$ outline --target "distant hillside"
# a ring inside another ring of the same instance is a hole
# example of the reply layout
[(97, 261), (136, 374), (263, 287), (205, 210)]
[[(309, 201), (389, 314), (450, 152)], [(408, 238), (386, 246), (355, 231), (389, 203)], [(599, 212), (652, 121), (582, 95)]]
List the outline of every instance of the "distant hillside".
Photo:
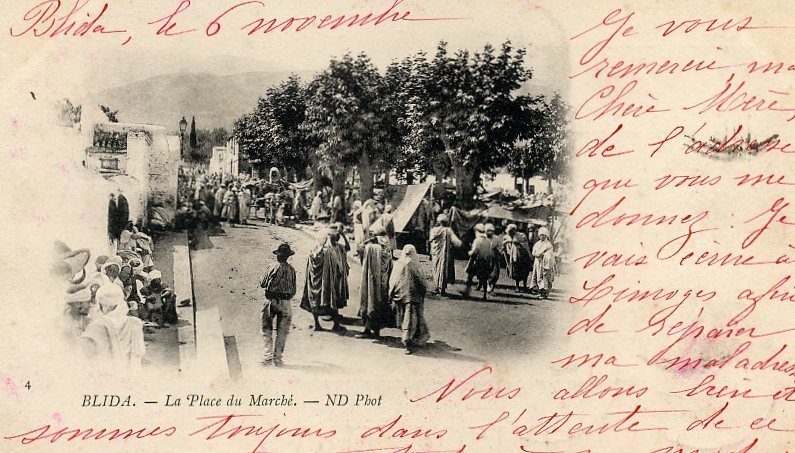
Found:
[[(197, 128), (207, 130), (224, 126), (230, 133), (235, 120), (254, 109), (258, 98), (270, 87), (288, 78), (294, 72), (284, 71), (263, 71), (226, 75), (216, 75), (205, 73), (180, 73), (161, 75), (89, 94), (92, 103), (105, 105), (118, 112), (118, 119), (122, 122), (141, 123), (161, 125), (174, 132), (178, 131), (178, 123), (183, 116), (190, 122), (192, 116), (196, 117)], [(518, 93), (552, 96), (552, 92), (548, 87), (530, 81)], [(296, 74), (307, 81), (315, 74), (305, 71)]]
[[(216, 75), (205, 73), (181, 73), (156, 76), (89, 95), (93, 103), (106, 105), (113, 110), (118, 110), (118, 119), (122, 122), (142, 123), (163, 125), (170, 131), (178, 131), (178, 123), (183, 116), (190, 122), (192, 116), (196, 117), (197, 128), (204, 129), (223, 127), (230, 131), (235, 120), (244, 114), (253, 110), (259, 97), (270, 87), (289, 77), (292, 72), (253, 72), (230, 75)], [(312, 73), (297, 73), (304, 79), (311, 77)]]

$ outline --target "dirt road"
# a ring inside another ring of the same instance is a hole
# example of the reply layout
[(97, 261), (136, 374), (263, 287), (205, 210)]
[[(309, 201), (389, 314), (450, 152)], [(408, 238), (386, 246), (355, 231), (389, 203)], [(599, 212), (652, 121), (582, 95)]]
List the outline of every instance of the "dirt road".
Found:
[[(400, 330), (384, 329), (382, 341), (357, 339), (353, 336), (363, 329), (357, 317), (361, 267), (357, 259), (350, 256), (351, 271), (349, 281), (351, 293), (349, 304), (341, 313), (348, 319), (346, 335), (339, 335), (329, 332), (314, 332), (312, 316), (298, 307), (303, 287), (307, 253), (316, 242), (317, 231), (311, 226), (295, 229), (255, 223), (234, 228), (224, 225), (225, 235), (211, 237), (213, 248), (191, 251), (197, 305), (199, 309), (218, 306), (221, 313), (224, 336), (235, 336), (244, 375), (247, 379), (268, 371), (261, 363), (263, 350), (260, 328), (260, 315), (264, 295), (258, 287), (259, 278), (274, 258), (272, 252), (283, 240), (290, 243), (296, 253), (290, 261), (297, 271), (298, 293), (293, 301), (293, 324), (285, 352), (285, 369), (325, 373), (351, 373), (366, 372), (386, 359), (393, 363), (423, 363), (427, 365), (466, 361), (476, 365), (498, 361), (507, 361), (534, 353), (549, 339), (551, 327), (565, 307), (560, 291), (554, 290), (549, 300), (533, 300), (527, 294), (517, 295), (504, 272), (494, 295), (486, 302), (475, 299), (466, 300), (460, 297), (427, 299), (425, 314), (431, 330), (431, 343), (415, 355), (405, 356), (400, 341)], [(456, 296), (463, 290), (464, 262), (457, 262), (458, 283), (448, 290)], [(430, 282), (430, 265), (427, 255), (422, 260)]]

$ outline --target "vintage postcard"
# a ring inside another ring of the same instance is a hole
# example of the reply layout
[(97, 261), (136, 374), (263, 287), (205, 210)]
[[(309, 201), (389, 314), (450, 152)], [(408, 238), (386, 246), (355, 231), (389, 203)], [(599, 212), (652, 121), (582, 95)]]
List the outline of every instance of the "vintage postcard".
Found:
[(785, 452), (795, 450), (795, 249), (795, 164), (795, 6), (791, 2), (459, 0), (17, 0), (0, 4), (0, 184), (0, 224), (4, 245), (0, 274), (0, 452), (329, 452), (334, 453), (551, 452)]

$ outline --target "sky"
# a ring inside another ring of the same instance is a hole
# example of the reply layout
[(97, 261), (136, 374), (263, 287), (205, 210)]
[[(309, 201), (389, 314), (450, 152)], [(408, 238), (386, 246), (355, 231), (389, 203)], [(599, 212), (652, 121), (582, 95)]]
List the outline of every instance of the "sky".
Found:
[[(515, 45), (527, 48), (527, 65), (535, 70), (532, 85), (544, 87), (544, 91), (565, 91), (568, 59), (565, 37), (555, 21), (543, 8), (528, 1), (511, 1), (439, 0), (427, 1), (391, 0), (315, 2), (278, 0), (238, 8), (224, 17), (221, 31), (209, 39), (202, 31), (213, 18), (237, 2), (224, 0), (192, 0), (190, 7), (174, 18), (176, 30), (195, 27), (198, 31), (171, 37), (155, 36), (156, 26), (146, 24), (174, 11), (179, 0), (109, 0), (109, 8), (103, 16), (106, 26), (126, 29), (127, 33), (79, 38), (61, 37), (45, 40), (27, 35), (11, 40), (9, 55), (27, 64), (28, 68), (56, 63), (60, 70), (54, 73), (36, 72), (35, 80), (54, 90), (60, 89), (74, 96), (85, 90), (93, 92), (162, 74), (185, 72), (203, 72), (222, 75), (246, 72), (275, 70), (316, 71), (322, 69), (332, 56), (365, 51), (381, 69), (391, 61), (424, 50), (432, 54), (439, 40), (448, 40), (450, 49), (479, 50), (487, 43), (497, 46), (508, 38)], [(310, 27), (299, 33), (291, 31), (248, 36), (238, 28), (258, 18), (283, 20), (293, 16), (297, 17), (382, 12), (394, 3), (398, 3), (393, 12), (411, 11), (411, 18), (443, 17), (462, 20), (400, 22), (333, 30), (317, 30)], [(11, 20), (11, 28), (23, 29), (22, 15), (36, 2), (21, 1), (1, 8)], [(91, 7), (98, 11), (102, 4), (89, 0), (86, 10)], [(132, 36), (130, 42), (122, 47), (123, 35)], [(71, 3), (63, 0), (64, 9)], [(37, 51), (31, 59), (31, 48)]]

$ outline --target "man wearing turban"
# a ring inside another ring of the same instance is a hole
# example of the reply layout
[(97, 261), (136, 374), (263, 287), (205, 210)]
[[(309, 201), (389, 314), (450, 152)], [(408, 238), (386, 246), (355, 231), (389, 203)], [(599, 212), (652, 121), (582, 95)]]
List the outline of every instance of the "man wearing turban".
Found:
[(461, 241), (449, 226), (449, 218), (444, 214), (440, 214), (437, 219), (437, 225), (430, 230), (429, 238), (435, 287), (434, 289), (437, 294), (444, 296), (446, 292), (447, 285), (455, 282), (455, 278), (454, 259), (452, 253), (452, 247), (461, 247), (462, 243)]
[(312, 313), (315, 322), (314, 327), (317, 331), (323, 330), (319, 322), (319, 316), (330, 315), (333, 321), (332, 331), (344, 333), (345, 329), (341, 324), (341, 316), (338, 311), (347, 306), (349, 291), (347, 279), (349, 270), (347, 260), (347, 251), (345, 245), (340, 242), (341, 230), (339, 224), (331, 224), (327, 229), (326, 233), (319, 243), (310, 252), (307, 262), (306, 279), (301, 304), (302, 308)]
[(553, 252), (553, 246), (549, 239), (549, 231), (545, 226), (538, 230), (539, 241), (534, 244), (532, 250), (532, 254), (534, 258), (533, 268), (531, 273), (530, 284), (531, 288), (538, 291), (542, 298), (547, 299), (553, 282), (555, 273), (555, 258)]

